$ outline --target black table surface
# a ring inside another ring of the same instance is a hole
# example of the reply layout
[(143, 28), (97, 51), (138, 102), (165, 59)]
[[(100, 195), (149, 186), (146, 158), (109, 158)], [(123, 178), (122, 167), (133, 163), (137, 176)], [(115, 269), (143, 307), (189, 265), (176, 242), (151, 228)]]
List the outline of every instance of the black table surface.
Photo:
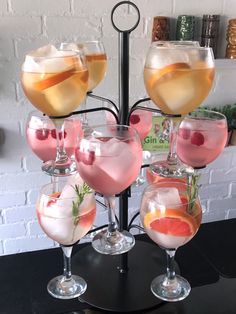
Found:
[[(156, 307), (148, 310), (143, 310), (138, 313), (177, 314), (209, 314), (213, 313), (236, 314), (236, 236), (236, 219), (222, 221), (203, 224), (195, 237), (187, 244), (177, 250), (176, 259), (178, 265), (181, 273), (190, 283), (192, 288), (190, 295), (183, 301), (171, 303), (163, 302)], [(33, 252), (16, 254), (0, 257), (0, 314), (56, 314), (111, 313), (108, 311), (104, 312), (93, 308), (87, 304), (80, 302), (77, 298), (72, 300), (61, 300), (51, 297), (46, 290), (47, 283), (53, 277), (61, 274), (63, 266), (62, 263), (62, 253), (60, 248), (42, 250)], [(85, 245), (76, 245), (73, 250), (73, 256), (75, 257)], [(145, 235), (137, 237), (138, 241), (150, 241)], [(155, 250), (161, 250), (157, 245)], [(145, 297), (140, 294), (140, 298)]]

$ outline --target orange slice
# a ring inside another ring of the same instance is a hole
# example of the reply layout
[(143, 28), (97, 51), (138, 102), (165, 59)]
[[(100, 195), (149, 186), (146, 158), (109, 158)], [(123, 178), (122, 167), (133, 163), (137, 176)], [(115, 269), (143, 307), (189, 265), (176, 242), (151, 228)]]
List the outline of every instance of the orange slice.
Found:
[(59, 197), (61, 193), (62, 192), (55, 192), (51, 194), (50, 197), (55, 198), (59, 198)]
[(176, 236), (193, 236), (196, 232), (198, 227), (196, 222), (193, 217), (180, 209), (167, 208), (163, 213), (159, 208), (154, 212), (150, 212), (145, 215), (144, 220), (144, 226), (149, 229), (165, 234)]
[(152, 88), (153, 86), (153, 85), (157, 83), (158, 80), (164, 76), (168, 75), (169, 74), (177, 71), (180, 70), (190, 69), (190, 68), (189, 64), (180, 62), (181, 63), (176, 63), (170, 64), (162, 68), (157, 70), (153, 73), (149, 79), (149, 83)]
[(59, 197), (61, 193), (62, 192), (55, 192), (51, 194), (50, 197), (49, 202), (48, 200), (47, 207), (48, 207), (56, 203), (56, 198), (60, 198)]
[(72, 76), (75, 72), (75, 68), (74, 67), (62, 72), (60, 72), (45, 79), (44, 79), (34, 82), (34, 88), (38, 91), (42, 91), (44, 90), (60, 83)]

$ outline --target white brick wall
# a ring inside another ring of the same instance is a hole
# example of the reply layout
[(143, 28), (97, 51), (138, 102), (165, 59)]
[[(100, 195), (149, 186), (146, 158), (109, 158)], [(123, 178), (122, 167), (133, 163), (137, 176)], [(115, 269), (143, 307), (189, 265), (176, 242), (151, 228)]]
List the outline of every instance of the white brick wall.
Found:
[[(35, 203), (40, 186), (51, 179), (40, 171), (41, 162), (32, 154), (26, 142), (24, 132), (27, 115), (33, 108), (23, 95), (20, 84), (20, 69), (26, 52), (49, 42), (68, 41), (72, 40), (79, 41), (99, 38), (103, 40), (109, 60), (109, 69), (106, 77), (97, 89), (97, 93), (117, 100), (117, 34), (111, 26), (110, 17), (111, 8), (119, 1), (112, 0), (0, 0), (0, 127), (4, 132), (5, 136), (4, 143), (0, 143), (0, 255), (52, 247), (56, 244), (46, 237), (38, 225), (35, 213)], [(171, 17), (173, 26), (176, 17), (180, 14), (193, 14), (200, 20), (203, 13), (222, 14), (219, 48), (219, 57), (224, 57), (226, 44), (225, 37), (226, 26), (229, 18), (236, 17), (236, 0), (205, 0), (203, 6), (194, 0), (134, 0), (141, 12), (141, 18), (139, 26), (131, 35), (131, 72), (130, 97), (133, 101), (145, 95), (142, 74), (143, 61), (150, 42), (153, 15), (165, 15)], [(202, 187), (201, 196), (202, 202), (206, 209), (204, 216), (204, 221), (208, 221), (236, 217), (236, 154), (234, 146), (226, 149), (222, 156), (204, 171), (201, 178)], [(235, 84), (236, 76), (236, 62), (221, 61), (217, 62), (217, 78), (215, 88), (204, 103), (211, 104), (221, 104), (235, 102), (236, 98)], [(130, 204), (130, 214), (138, 211), (142, 188), (134, 191)], [(101, 209), (96, 221), (97, 225), (103, 224), (107, 216), (105, 211)], [(200, 24), (197, 22), (196, 38), (200, 33)], [(172, 35), (175, 33), (172, 27)]]

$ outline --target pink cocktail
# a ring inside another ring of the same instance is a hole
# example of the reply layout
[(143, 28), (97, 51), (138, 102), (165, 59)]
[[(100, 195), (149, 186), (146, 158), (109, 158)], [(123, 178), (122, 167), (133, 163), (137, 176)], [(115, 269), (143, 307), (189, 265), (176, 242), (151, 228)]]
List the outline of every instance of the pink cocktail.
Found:
[(117, 229), (114, 210), (115, 195), (120, 193), (130, 186), (135, 180), (138, 175), (142, 161), (142, 148), (139, 136), (136, 130), (130, 127), (122, 125), (109, 124), (88, 129), (84, 133), (86, 134), (79, 143), (75, 153), (78, 171), (85, 182), (92, 188), (103, 195), (109, 211), (109, 222), (108, 229), (101, 232), (96, 235), (92, 242), (93, 247), (99, 252), (103, 254), (120, 254), (129, 251), (133, 246), (135, 241), (132, 235), (125, 230), (121, 233)]
[[(35, 111), (30, 114), (27, 125), (26, 130), (26, 135), (28, 143), (35, 155), (43, 161), (55, 160), (57, 151), (57, 145), (56, 130), (54, 125), (50, 119)], [(77, 137), (83, 134), (81, 123), (78, 117), (71, 117), (65, 119), (64, 126), (64, 143), (66, 152), (69, 158), (74, 154), (76, 145)], [(62, 137), (61, 130), (59, 133), (59, 139), (63, 138)]]
[[(152, 127), (152, 112), (146, 110), (138, 109), (133, 112), (132, 113), (130, 117), (130, 126), (135, 128), (139, 135), (141, 141), (144, 140), (149, 133)], [(116, 123), (114, 116), (110, 113), (111, 112), (106, 111), (106, 119), (108, 123)]]
[(92, 228), (96, 213), (96, 204), (94, 192), (81, 178), (78, 173), (73, 176), (69, 176), (66, 180), (62, 179), (42, 187), (37, 203), (37, 215), (39, 224), (48, 237), (59, 243), (63, 251), (64, 259), (63, 275), (57, 276), (50, 280), (47, 286), (48, 291), (53, 297), (61, 299), (70, 299), (75, 298), (84, 293), (87, 287), (86, 281), (78, 275), (72, 275), (71, 270), (71, 256), (73, 245), (83, 237)]
[(162, 300), (174, 302), (182, 300), (187, 297), (191, 289), (190, 285), (187, 280), (179, 275), (175, 274), (174, 258), (176, 250), (191, 240), (195, 235), (199, 229), (202, 217), (202, 208), (198, 196), (197, 187), (193, 182), (190, 184), (181, 183), (173, 178), (164, 178), (167, 180), (156, 182), (158, 183), (148, 185), (145, 189), (142, 196), (140, 211), (140, 217), (144, 228), (148, 236), (158, 245), (166, 251), (167, 255), (167, 269), (166, 274), (160, 275), (152, 280), (151, 286), (151, 290), (154, 295)]
[(200, 109), (187, 116), (180, 125), (177, 136), (177, 154), (180, 160), (186, 164), (191, 166), (194, 168), (200, 168), (204, 167), (216, 159), (220, 155), (224, 148), (227, 140), (227, 124), (225, 116), (217, 112), (212, 111), (208, 110), (202, 110)]

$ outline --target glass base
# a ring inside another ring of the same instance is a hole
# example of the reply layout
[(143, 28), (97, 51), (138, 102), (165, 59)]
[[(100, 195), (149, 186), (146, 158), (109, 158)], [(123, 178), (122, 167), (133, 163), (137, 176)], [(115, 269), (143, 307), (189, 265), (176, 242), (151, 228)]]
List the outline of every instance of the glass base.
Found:
[(87, 288), (87, 284), (85, 280), (82, 278), (78, 276), (74, 275), (71, 277), (71, 280), (64, 280), (65, 277), (61, 275), (51, 279), (47, 286), (47, 291), (48, 289), (49, 294), (56, 298), (63, 299), (72, 299), (77, 297), (81, 295), (85, 292)]
[(108, 236), (108, 234), (107, 229), (106, 229), (96, 234), (92, 241), (92, 245), (95, 250), (101, 254), (114, 255), (122, 254), (131, 250), (135, 244), (135, 239), (132, 234), (125, 230), (121, 232), (117, 231), (112, 236)]
[(150, 165), (150, 169), (153, 173), (154, 174), (164, 177), (177, 178), (185, 178), (188, 176), (186, 175), (192, 174), (194, 173), (194, 169), (191, 167), (182, 163), (179, 161), (175, 164), (169, 164), (167, 160), (162, 160), (164, 161), (157, 161)]
[(167, 279), (166, 275), (160, 275), (153, 280), (151, 284), (151, 290), (154, 295), (160, 299), (165, 301), (174, 302), (182, 300), (186, 298), (189, 294), (191, 290), (191, 287), (187, 280), (182, 277), (178, 275), (176, 275), (175, 279), (171, 281)]
[(75, 161), (69, 159), (66, 163), (59, 163), (55, 161), (48, 161), (43, 163), (42, 167), (42, 171), (49, 175), (54, 176), (61, 177), (65, 176), (69, 176), (76, 173), (77, 171), (76, 165)]

